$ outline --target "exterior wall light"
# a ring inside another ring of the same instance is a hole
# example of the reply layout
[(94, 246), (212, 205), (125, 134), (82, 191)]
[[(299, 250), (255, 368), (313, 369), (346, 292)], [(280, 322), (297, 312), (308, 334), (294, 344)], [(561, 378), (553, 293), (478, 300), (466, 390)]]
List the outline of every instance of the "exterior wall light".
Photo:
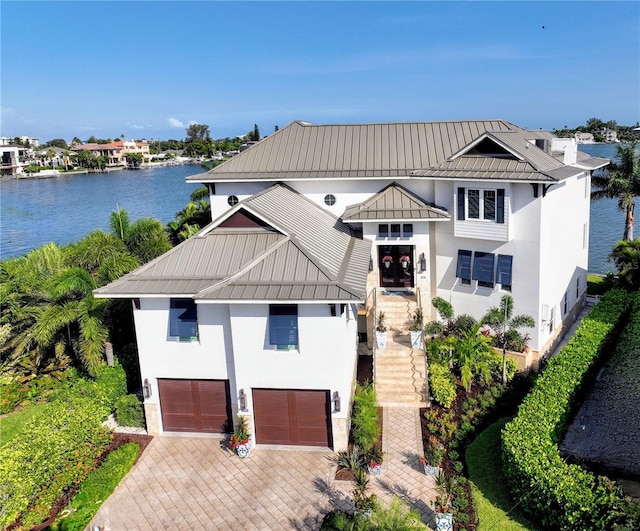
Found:
[(336, 412), (340, 412), (341, 408), (341, 400), (338, 391), (335, 391), (333, 394), (332, 400), (334, 404), (334, 411)]
[(419, 257), (419, 261), (420, 271), (421, 273), (425, 271), (426, 269), (426, 261), (425, 254), (423, 253), (421, 253)]
[(240, 389), (239, 391), (238, 398), (238, 407), (240, 411), (246, 411), (246, 395), (244, 389)]
[(152, 394), (152, 388), (150, 383), (148, 379), (146, 378), (145, 378), (143, 386), (143, 394), (145, 399), (151, 398)]

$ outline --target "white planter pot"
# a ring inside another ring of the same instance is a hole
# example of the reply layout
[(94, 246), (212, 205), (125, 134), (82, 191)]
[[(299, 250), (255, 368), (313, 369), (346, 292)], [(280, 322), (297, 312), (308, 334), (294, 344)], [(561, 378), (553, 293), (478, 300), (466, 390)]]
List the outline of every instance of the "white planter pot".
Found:
[(251, 449), (251, 440), (249, 439), (247, 443), (240, 445), (237, 446), (235, 450), (237, 455), (242, 458), (245, 458), (249, 457)]
[(377, 348), (383, 350), (386, 348), (387, 336), (387, 332), (381, 332), (376, 330), (376, 340)]
[(425, 464), (424, 465), (423, 464), (424, 468), (425, 475), (432, 477), (437, 477), (439, 473), (439, 469), (440, 470), (438, 466), (432, 466)]
[(453, 517), (452, 513), (436, 513), (436, 531), (453, 531)]
[(422, 338), (423, 334), (422, 331), (418, 330), (419, 331), (410, 331), (411, 342), (413, 350), (414, 349), (421, 349), (422, 347)]
[(375, 466), (371, 466), (367, 465), (368, 471), (370, 475), (375, 476), (380, 476), (382, 471), (381, 464), (379, 464)]

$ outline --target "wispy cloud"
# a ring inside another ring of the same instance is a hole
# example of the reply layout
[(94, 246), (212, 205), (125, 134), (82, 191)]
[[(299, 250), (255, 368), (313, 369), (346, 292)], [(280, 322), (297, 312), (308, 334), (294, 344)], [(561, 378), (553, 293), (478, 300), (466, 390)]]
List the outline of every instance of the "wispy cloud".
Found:
[(177, 128), (184, 128), (185, 126), (183, 122), (175, 118), (172, 117), (168, 119), (168, 123), (170, 127)]
[(153, 128), (151, 124), (126, 124), (130, 127), (135, 130), (141, 130)]

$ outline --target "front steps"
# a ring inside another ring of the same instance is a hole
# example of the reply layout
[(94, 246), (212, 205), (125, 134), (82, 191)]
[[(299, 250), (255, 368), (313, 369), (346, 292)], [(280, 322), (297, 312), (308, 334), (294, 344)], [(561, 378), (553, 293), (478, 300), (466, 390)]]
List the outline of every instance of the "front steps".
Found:
[(425, 384), (425, 371), (424, 354), (421, 349), (412, 349), (409, 331), (417, 306), (414, 296), (378, 296), (376, 312), (384, 312), (387, 331), (387, 343), (385, 349), (375, 349), (375, 377), (376, 395), (380, 406), (426, 407)]

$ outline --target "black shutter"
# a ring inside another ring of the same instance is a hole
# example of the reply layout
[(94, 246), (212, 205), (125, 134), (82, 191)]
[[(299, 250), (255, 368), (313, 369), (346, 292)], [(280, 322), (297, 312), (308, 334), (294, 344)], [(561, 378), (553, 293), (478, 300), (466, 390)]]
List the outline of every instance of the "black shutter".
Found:
[(456, 277), (465, 280), (471, 280), (471, 270), (472, 252), (467, 250), (459, 250), (458, 255), (456, 271)]
[(497, 211), (496, 214), (496, 219), (497, 223), (503, 224), (505, 218), (504, 213), (504, 209), (505, 189), (497, 189), (497, 203), (496, 207)]
[(497, 282), (504, 286), (511, 286), (512, 282), (512, 255), (501, 255), (499, 254), (497, 258)]
[(458, 213), (457, 214), (457, 220), (465, 220), (465, 187), (458, 187), (457, 206)]
[(495, 255), (491, 253), (480, 252), (476, 251), (474, 254), (473, 275), (473, 279), (481, 282), (490, 283), (494, 283), (494, 259)]

